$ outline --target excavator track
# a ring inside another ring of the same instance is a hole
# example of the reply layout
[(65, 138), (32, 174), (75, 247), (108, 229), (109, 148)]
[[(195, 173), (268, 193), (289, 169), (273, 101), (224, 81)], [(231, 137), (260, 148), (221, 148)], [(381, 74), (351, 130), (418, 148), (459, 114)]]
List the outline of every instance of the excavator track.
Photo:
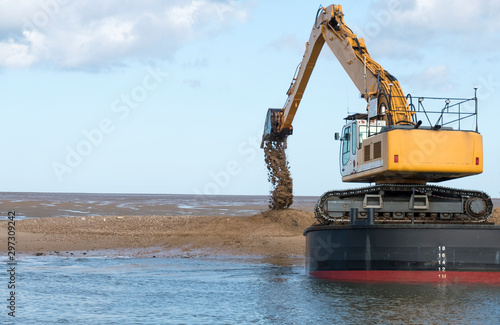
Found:
[(319, 199), (314, 210), (317, 221), (324, 225), (349, 222), (352, 209), (356, 209), (359, 218), (366, 218), (369, 208), (374, 209), (374, 223), (407, 223), (411, 222), (424, 223), (483, 223), (487, 221), (493, 210), (494, 205), (490, 197), (485, 192), (470, 190), (464, 190), (439, 186), (423, 185), (380, 184), (374, 186), (326, 192)]

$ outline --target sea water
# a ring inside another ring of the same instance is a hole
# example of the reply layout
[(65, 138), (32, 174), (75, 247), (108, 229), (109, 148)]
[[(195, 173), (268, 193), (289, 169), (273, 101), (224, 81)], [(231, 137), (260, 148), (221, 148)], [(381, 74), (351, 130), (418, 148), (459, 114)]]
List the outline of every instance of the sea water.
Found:
[(27, 256), (18, 259), (16, 279), (16, 305), (15, 318), (8, 316), (7, 301), (7, 276), (0, 277), (3, 306), (0, 317), (1, 323), (32, 324), (315, 324), (500, 324), (500, 287), (479, 285), (417, 285), (329, 282), (311, 278), (305, 273), (302, 259), (292, 258), (234, 257), (159, 258)]
[[(134, 258), (130, 256), (110, 257), (16, 256), (15, 277), (15, 317), (9, 316), (10, 279), (8, 254), (0, 258), (0, 320), (2, 324), (315, 324), (500, 324), (500, 287), (481, 285), (418, 285), (330, 282), (311, 278), (305, 273), (304, 260), (300, 258), (206, 256), (186, 258)], [(15, 211), (19, 219), (54, 216), (113, 215), (133, 214), (139, 215), (250, 215), (267, 209), (267, 196), (212, 196), (120, 194), (0, 193), (0, 207), (7, 219), (7, 211)], [(316, 197), (296, 197), (295, 207), (312, 211)]]
[[(87, 216), (96, 215), (112, 216), (135, 215), (205, 216), (248, 216), (268, 210), (269, 196), (229, 195), (194, 195), (172, 194), (111, 194), (89, 193), (23, 193), (5, 192), (0, 194), (0, 209), (6, 217), (8, 211), (15, 211), (17, 220), (26, 218)], [(319, 197), (295, 196), (292, 208), (308, 211), (312, 211)]]

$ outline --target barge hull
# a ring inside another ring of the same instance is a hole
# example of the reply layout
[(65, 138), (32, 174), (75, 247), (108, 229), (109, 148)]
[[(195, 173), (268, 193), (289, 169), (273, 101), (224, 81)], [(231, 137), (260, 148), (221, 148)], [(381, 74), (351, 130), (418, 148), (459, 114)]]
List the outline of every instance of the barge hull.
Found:
[(407, 225), (331, 226), (319, 226), (307, 228), (304, 233), (306, 237), (306, 266), (311, 276), (334, 280), (390, 282), (441, 282), (464, 283), (500, 283), (500, 226), (486, 225), (442, 225), (438, 224), (426, 225)]
[(495, 284), (500, 285), (500, 273), (496, 272), (474, 271), (475, 272), (459, 271), (377, 271), (316, 271), (310, 272), (311, 276), (328, 280), (338, 281), (361, 282), (394, 283), (431, 283), (435, 282), (442, 283), (473, 284)]

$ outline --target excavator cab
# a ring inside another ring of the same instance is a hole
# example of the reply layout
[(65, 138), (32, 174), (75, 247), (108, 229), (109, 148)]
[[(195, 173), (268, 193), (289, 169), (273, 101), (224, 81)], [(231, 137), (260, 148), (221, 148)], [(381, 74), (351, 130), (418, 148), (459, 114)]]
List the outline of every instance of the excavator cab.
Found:
[(341, 146), (340, 163), (341, 173), (343, 177), (346, 173), (348, 175), (355, 171), (356, 163), (357, 147), (356, 143), (358, 138), (356, 121), (351, 121), (343, 127), (341, 142), (342, 142)]
[(368, 138), (380, 133), (382, 129), (386, 124), (386, 122), (382, 120), (372, 120), (368, 122), (366, 114), (355, 114), (344, 118), (347, 122), (344, 126), (342, 132), (342, 136), (338, 139), (342, 142), (340, 148), (340, 163), (341, 175), (345, 176), (357, 173), (362, 162), (361, 157), (364, 153), (361, 153), (363, 141)]

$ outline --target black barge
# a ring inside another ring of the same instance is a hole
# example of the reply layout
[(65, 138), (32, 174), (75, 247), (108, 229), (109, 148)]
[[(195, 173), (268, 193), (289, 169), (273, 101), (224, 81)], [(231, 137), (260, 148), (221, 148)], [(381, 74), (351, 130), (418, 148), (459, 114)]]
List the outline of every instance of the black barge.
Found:
[(367, 222), (353, 222), (345, 225), (322, 225), (309, 227), (303, 232), (306, 239), (306, 268), (311, 276), (330, 280), (349, 281), (402, 282), (406, 283), (419, 282), (470, 283), (500, 283), (500, 226), (488, 224), (378, 224)]

